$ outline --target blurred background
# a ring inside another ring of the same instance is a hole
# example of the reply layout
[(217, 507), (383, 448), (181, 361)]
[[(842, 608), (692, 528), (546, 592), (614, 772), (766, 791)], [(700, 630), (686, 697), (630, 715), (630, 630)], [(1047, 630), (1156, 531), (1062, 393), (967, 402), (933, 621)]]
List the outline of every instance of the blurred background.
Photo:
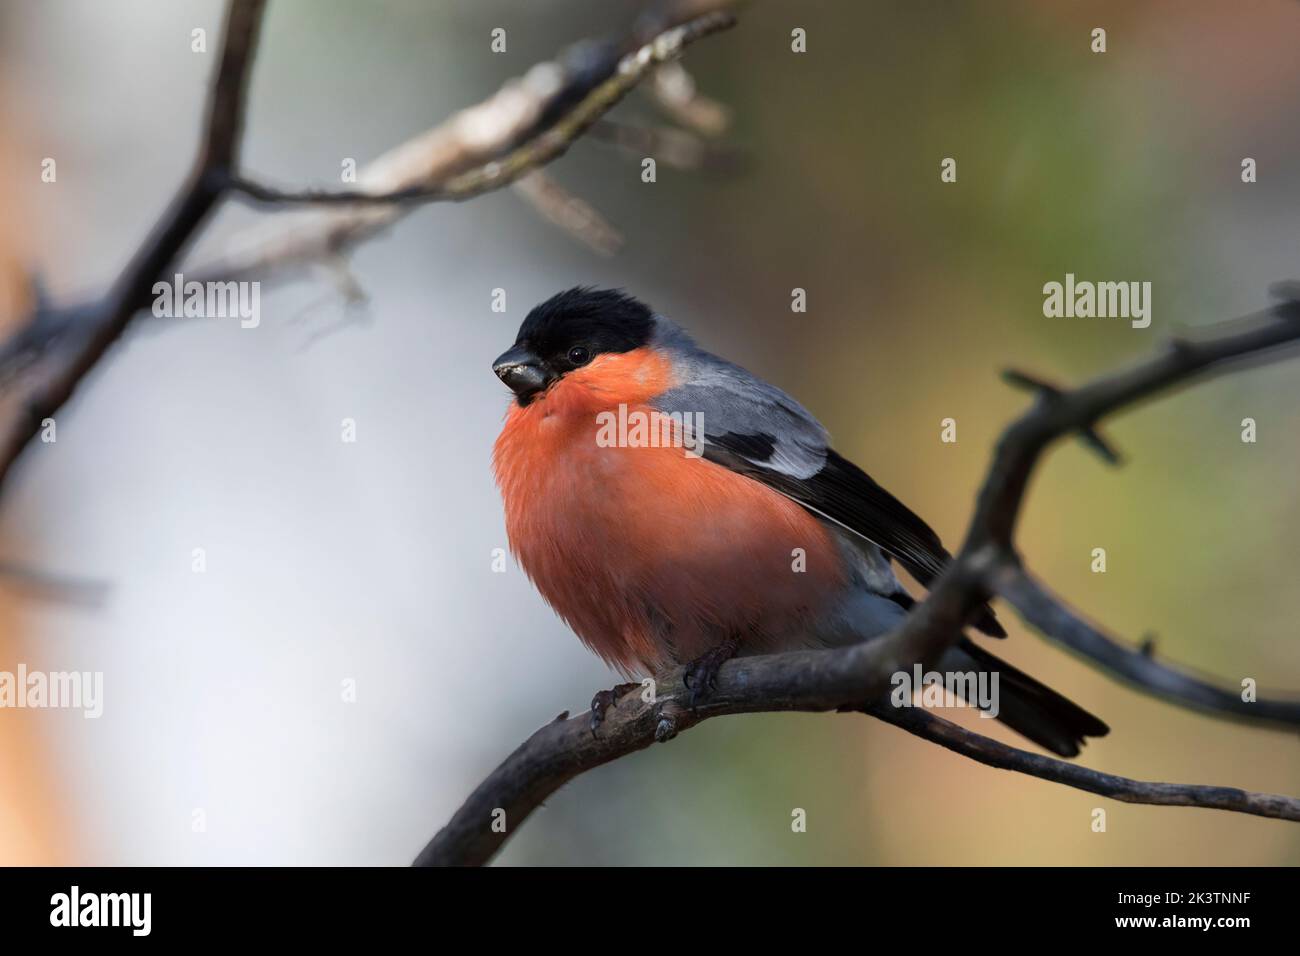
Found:
[[(370, 303), (358, 310), (318, 277), (263, 290), (261, 322), (150, 320), (115, 350), (58, 418), (58, 442), (30, 452), (0, 506), (0, 558), (7, 563), (105, 587), (98, 604), (49, 599), (0, 577), (0, 669), (103, 671), (105, 712), (0, 710), (0, 862), (116, 864), (406, 864), (491, 768), (540, 724), (615, 680), (548, 610), (516, 565), (494, 574), (491, 551), (507, 544), (488, 456), (509, 397), (488, 368), (533, 303), (577, 282), (623, 286), (692, 329), (701, 342), (792, 392), (830, 427), (838, 447), (958, 544), (995, 437), (1026, 401), (997, 379), (1008, 364), (1069, 383), (1144, 354), (1169, 333), (1262, 307), (1271, 281), (1300, 277), (1300, 4), (982, 2), (758, 3), (744, 8), (738, 28), (695, 44), (684, 61), (704, 92), (729, 106), (742, 163), (641, 178), (639, 157), (586, 139), (548, 170), (618, 227), (626, 246), (605, 259), (543, 221), (514, 191), (419, 210), (351, 259)], [(549, 800), (506, 847), (501, 864), (1300, 864), (1300, 829), (1284, 823), (1203, 810), (1135, 807), (981, 766), (862, 717), (789, 715), (725, 718), (584, 776)], [(1088, 615), (1132, 642), (1154, 633), (1159, 654), (1235, 683), (1254, 676), (1263, 695), (1298, 687), (1300, 367), (1292, 362), (1223, 379), (1125, 415), (1107, 429), (1129, 462), (1116, 471), (1073, 444), (1058, 448), (1037, 475), (1018, 539), (1029, 566)], [(191, 29), (204, 27), (217, 50), (224, 6), (207, 0), (0, 0), (0, 275), (39, 272), (57, 302), (97, 293), (120, 269), (190, 168), (215, 55), (190, 52)], [(273, 0), (251, 87), (245, 167), (276, 184), (335, 186), (343, 157), (370, 160), (579, 39), (625, 29), (638, 3)], [(1296, 735), (1211, 720), (1131, 692), (1036, 638), (1004, 607), (1009, 658), (1107, 719), (1113, 734), (1088, 746), (1083, 764), (1139, 778), (1300, 792)], [(1070, 272), (1083, 279), (1152, 281), (1155, 321), (1143, 331), (1122, 320), (1044, 319), (1041, 286)], [(213, 222), (195, 257), (267, 215), (235, 205)], [(663, 122), (638, 92), (612, 114), (622, 123)], [(956, 720), (1017, 744), (1001, 726), (956, 712)], [(958, 182), (939, 182), (942, 158), (957, 158)], [(791, 313), (792, 288), (807, 289), (808, 312)], [(489, 52), (494, 27), (507, 29), (507, 53)], [(807, 53), (790, 52), (792, 28), (807, 30)], [(1241, 182), (1242, 158), (1257, 160), (1258, 183)], [(1107, 549), (1107, 574), (1089, 571), (1095, 547)], [(958, 420), (958, 442), (939, 441), (945, 417)], [(794, 807), (808, 811), (807, 833), (790, 832)], [(1089, 50), (1095, 26), (1107, 29), (1107, 53)], [(40, 181), (43, 158), (57, 159), (57, 183)], [(1240, 441), (1244, 417), (1258, 421), (1258, 442)], [(357, 442), (340, 441), (341, 419), (356, 420)], [(507, 312), (491, 311), (492, 289), (506, 289)], [(1106, 833), (1091, 830), (1095, 806), (1107, 809)], [(206, 573), (191, 571), (193, 549), (206, 550)]]

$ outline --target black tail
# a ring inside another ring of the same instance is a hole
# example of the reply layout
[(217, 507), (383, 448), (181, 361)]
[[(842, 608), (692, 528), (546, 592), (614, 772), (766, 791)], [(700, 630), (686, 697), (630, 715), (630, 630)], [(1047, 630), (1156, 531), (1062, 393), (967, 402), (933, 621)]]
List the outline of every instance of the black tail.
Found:
[(1060, 694), (978, 646), (964, 637), (956, 646), (947, 651), (941, 661), (943, 670), (996, 673), (998, 677), (997, 719), (1047, 750), (1064, 757), (1077, 757), (1085, 737), (1100, 737), (1109, 733), (1109, 727), (1099, 719)]

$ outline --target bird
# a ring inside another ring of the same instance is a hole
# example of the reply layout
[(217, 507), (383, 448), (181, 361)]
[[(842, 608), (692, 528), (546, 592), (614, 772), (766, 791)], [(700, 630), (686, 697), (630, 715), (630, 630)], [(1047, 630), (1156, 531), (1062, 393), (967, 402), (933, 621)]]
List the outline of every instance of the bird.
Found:
[[(528, 311), (512, 346), (493, 362), (494, 373), (513, 393), (491, 456), (511, 553), (542, 596), (587, 647), (626, 678), (683, 665), (693, 707), (713, 690), (720, 665), (733, 656), (842, 646), (875, 638), (897, 627), (916, 602), (894, 573), (895, 562), (927, 587), (952, 559), (936, 533), (906, 505), (832, 447), (827, 429), (793, 397), (743, 368), (701, 348), (683, 327), (622, 290), (582, 286), (561, 291)], [(998, 720), (1058, 756), (1076, 757), (1086, 738), (1108, 734), (1105, 722), (964, 636), (938, 662), (944, 671), (998, 676)], [(591, 727), (595, 731), (626, 684), (595, 695)], [(970, 623), (989, 638), (1007, 634), (987, 604)]]

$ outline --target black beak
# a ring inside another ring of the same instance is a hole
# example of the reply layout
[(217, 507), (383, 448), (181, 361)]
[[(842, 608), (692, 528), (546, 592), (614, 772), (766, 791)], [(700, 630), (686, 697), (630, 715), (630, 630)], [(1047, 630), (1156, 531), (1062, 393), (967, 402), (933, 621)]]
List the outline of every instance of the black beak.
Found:
[(546, 388), (554, 378), (544, 366), (541, 360), (526, 348), (516, 345), (497, 358), (493, 364), (493, 371), (515, 394), (521, 403), (526, 403), (532, 396)]

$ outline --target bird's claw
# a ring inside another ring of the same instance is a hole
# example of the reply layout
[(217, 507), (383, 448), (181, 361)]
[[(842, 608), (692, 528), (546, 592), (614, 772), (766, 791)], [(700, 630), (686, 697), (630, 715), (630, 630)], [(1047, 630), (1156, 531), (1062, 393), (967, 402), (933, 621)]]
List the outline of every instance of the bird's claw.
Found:
[(590, 726), (593, 737), (596, 736), (596, 731), (604, 721), (606, 711), (611, 707), (617, 708), (617, 699), (631, 689), (641, 685), (633, 683), (620, 684), (609, 690), (604, 690), (595, 694), (591, 703), (591, 711)]
[(735, 654), (738, 644), (735, 639), (729, 639), (687, 664), (683, 676), (683, 682), (690, 691), (689, 706), (693, 710), (717, 688), (718, 673), (722, 665)]

